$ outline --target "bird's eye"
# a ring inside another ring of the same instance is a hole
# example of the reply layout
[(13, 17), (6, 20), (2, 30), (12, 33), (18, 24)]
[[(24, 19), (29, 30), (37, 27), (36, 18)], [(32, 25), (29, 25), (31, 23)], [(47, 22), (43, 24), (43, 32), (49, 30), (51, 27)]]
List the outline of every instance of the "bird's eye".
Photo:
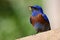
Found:
[(36, 8), (34, 8), (34, 10), (39, 10)]
[(35, 8), (33, 9), (37, 10), (39, 9)]

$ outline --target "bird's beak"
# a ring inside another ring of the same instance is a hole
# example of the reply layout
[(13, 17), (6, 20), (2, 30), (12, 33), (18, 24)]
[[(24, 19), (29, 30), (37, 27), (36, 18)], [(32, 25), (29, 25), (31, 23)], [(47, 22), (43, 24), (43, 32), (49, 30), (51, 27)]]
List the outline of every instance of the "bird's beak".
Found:
[(33, 10), (32, 9), (31, 7), (33, 6), (29, 6), (29, 10)]

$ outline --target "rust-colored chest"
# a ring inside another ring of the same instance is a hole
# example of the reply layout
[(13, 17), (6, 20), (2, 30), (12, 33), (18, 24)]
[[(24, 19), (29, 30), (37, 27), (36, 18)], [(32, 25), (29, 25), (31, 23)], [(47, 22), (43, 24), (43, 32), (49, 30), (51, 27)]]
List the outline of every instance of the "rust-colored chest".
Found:
[(34, 24), (38, 22), (42, 24), (46, 23), (42, 15), (40, 14), (36, 15), (38, 16), (31, 16), (30, 18), (32, 22), (33, 27), (34, 25)]

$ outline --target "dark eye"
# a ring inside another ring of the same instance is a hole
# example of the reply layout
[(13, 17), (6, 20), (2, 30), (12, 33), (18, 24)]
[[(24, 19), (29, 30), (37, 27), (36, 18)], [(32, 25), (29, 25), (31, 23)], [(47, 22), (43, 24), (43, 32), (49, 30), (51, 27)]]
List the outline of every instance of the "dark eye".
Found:
[(39, 9), (35, 8), (33, 9), (37, 10)]
[(31, 8), (34, 10), (39, 10), (36, 8)]

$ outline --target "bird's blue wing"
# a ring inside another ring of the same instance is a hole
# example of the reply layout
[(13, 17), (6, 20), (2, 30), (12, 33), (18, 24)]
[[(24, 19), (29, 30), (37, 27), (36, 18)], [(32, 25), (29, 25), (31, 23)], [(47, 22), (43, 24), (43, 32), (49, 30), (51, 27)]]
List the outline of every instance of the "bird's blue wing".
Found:
[(48, 22), (49, 22), (49, 20), (47, 16), (45, 15), (47, 14), (44, 14), (42, 15), (44, 19)]

